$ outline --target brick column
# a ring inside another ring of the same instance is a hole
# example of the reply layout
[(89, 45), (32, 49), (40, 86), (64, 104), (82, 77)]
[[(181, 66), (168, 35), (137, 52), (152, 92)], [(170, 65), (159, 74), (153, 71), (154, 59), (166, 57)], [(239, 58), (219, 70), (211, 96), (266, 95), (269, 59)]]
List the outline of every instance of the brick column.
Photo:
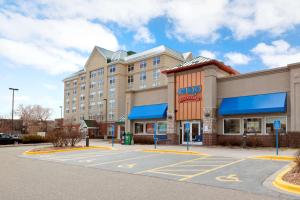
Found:
[(206, 145), (216, 145), (217, 143), (217, 123), (216, 112), (216, 108), (204, 108), (203, 127), (203, 144)]

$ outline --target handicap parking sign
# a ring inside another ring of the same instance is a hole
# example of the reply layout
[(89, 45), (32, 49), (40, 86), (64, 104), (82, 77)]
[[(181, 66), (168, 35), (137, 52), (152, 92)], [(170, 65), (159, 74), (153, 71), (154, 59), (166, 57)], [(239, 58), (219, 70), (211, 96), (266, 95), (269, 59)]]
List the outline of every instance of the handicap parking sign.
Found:
[(281, 128), (281, 124), (279, 120), (276, 120), (273, 122), (274, 128), (275, 129), (277, 130)]

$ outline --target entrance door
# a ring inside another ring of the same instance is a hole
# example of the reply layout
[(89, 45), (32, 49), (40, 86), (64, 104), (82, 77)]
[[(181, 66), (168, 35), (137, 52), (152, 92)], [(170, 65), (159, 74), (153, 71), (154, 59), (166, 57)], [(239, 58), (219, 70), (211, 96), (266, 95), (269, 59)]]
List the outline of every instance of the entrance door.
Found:
[(189, 144), (202, 145), (202, 126), (201, 128), (202, 123), (199, 121), (186, 121), (188, 122), (183, 122), (182, 135), (182, 144), (187, 144), (187, 142), (191, 143)]

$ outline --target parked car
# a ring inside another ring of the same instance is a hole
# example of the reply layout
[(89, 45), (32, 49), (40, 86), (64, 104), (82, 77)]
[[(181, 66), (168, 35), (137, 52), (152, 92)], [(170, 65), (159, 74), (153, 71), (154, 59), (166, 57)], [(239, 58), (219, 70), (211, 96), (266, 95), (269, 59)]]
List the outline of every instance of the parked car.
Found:
[(17, 144), (21, 142), (23, 140), (17, 137), (13, 137), (7, 134), (1, 133), (0, 136), (0, 145), (3, 144)]

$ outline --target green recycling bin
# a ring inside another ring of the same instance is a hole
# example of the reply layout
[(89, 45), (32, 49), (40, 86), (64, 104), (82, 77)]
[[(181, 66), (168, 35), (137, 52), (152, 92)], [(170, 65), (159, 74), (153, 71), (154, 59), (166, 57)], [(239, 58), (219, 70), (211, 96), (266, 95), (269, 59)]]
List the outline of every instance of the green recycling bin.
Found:
[(127, 145), (131, 145), (132, 143), (132, 137), (133, 137), (132, 133), (128, 132), (126, 133), (125, 134), (125, 143), (123, 144)]

